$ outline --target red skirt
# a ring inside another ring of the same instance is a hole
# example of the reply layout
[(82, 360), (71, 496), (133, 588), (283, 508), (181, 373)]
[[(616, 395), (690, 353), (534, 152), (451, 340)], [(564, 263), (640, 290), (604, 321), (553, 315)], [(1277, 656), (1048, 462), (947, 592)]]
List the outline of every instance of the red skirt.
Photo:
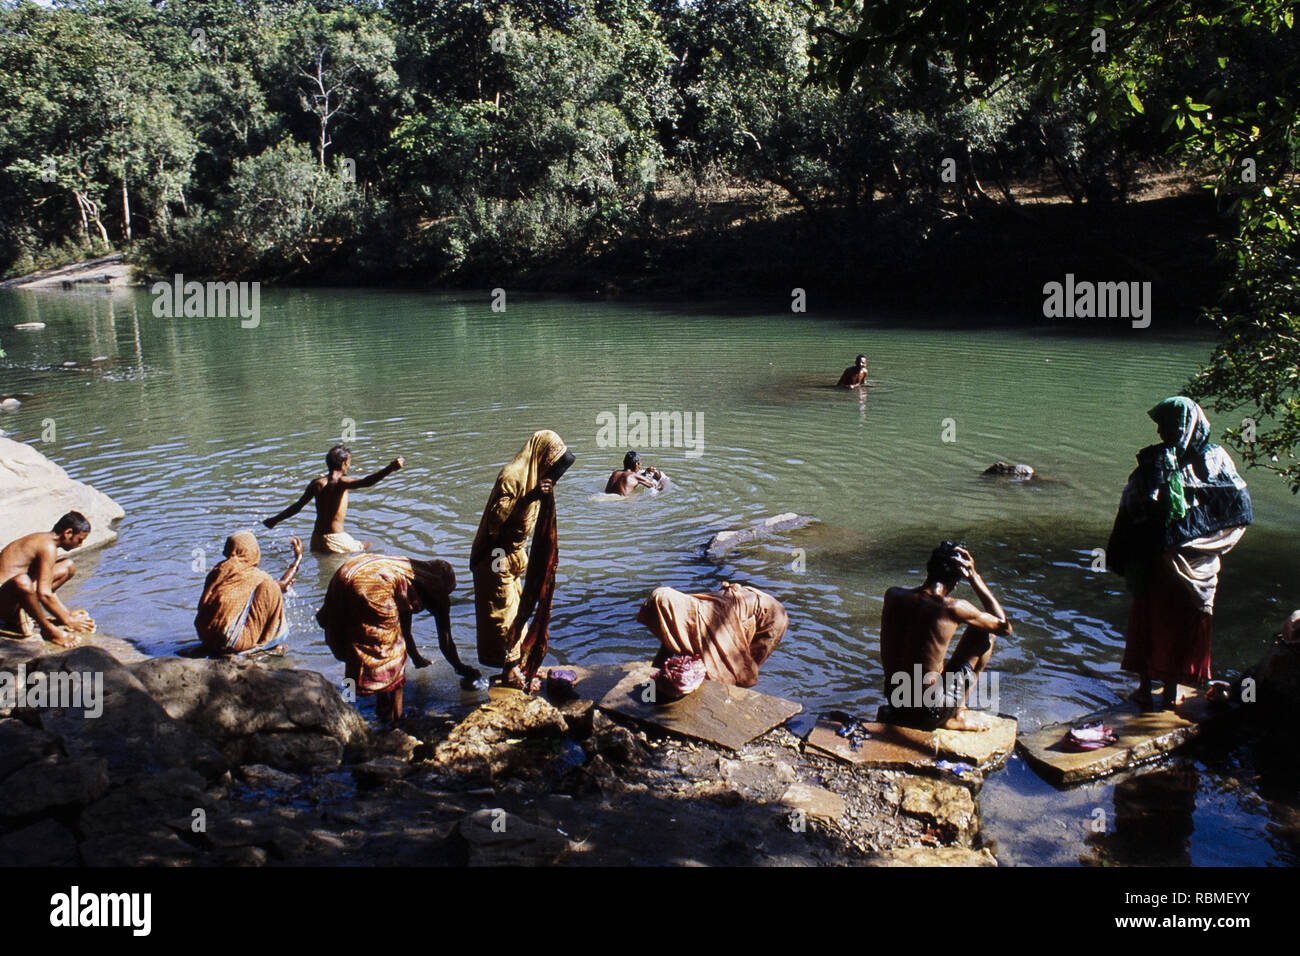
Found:
[(1173, 681), (1191, 686), (1200, 686), (1211, 679), (1211, 641), (1212, 615), (1201, 610), (1198, 602), (1194, 602), (1187, 588), (1164, 561), (1157, 561), (1148, 593), (1134, 600), (1130, 616), (1122, 668), (1162, 682)]

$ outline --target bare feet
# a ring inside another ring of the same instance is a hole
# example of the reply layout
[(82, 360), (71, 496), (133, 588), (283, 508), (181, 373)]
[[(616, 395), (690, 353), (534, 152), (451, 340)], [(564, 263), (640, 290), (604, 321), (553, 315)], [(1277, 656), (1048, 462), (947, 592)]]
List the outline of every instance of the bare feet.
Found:
[(511, 687), (518, 690), (525, 690), (527, 682), (525, 675), (519, 665), (515, 665), (506, 669), (502, 674), (501, 683), (505, 686)]
[(74, 634), (70, 634), (58, 628), (51, 628), (49, 632), (45, 637), (46, 640), (58, 646), (68, 648), (75, 647), (80, 644), (80, 638)]
[(1129, 695), (1128, 699), (1139, 706), (1144, 711), (1150, 711), (1155, 709), (1154, 699), (1149, 688), (1138, 688)]
[(943, 729), (962, 731), (986, 731), (992, 726), (988, 716), (963, 709), (944, 723)]
[(412, 653), (410, 656), (411, 661), (417, 669), (427, 667), (431, 664), (430, 660), (426, 658), (422, 655), (417, 653)]

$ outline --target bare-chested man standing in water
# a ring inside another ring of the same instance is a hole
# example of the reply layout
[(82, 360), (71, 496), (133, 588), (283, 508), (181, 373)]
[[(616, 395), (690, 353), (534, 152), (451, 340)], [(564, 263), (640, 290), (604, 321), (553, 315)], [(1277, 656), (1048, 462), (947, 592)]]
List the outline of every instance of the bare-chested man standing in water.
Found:
[[(905, 699), (905, 707), (891, 706), (888, 720), (925, 729), (985, 730), (991, 725), (985, 716), (967, 711), (966, 697), (991, 657), (995, 635), (1004, 636), (1013, 632), (1005, 613), (975, 568), (973, 559), (967, 550), (946, 540), (933, 552), (927, 564), (927, 580), (918, 588), (894, 587), (886, 592), (882, 614), (880, 645), (886, 683), (885, 694), (892, 704)], [(969, 581), (983, 605), (983, 612), (967, 601), (950, 596), (959, 582)], [(951, 641), (960, 625), (967, 626), (947, 664), (944, 660)], [(914, 687), (917, 664), (922, 675), (922, 687)]]
[(623, 463), (623, 468), (612, 473), (605, 489), (605, 494), (615, 494), (626, 497), (631, 495), (638, 486), (644, 486), (656, 490), (663, 490), (667, 482), (665, 476), (655, 468), (643, 468), (639, 454), (633, 450), (626, 453)]
[(0, 621), (8, 628), (33, 637), (37, 627), (44, 639), (60, 646), (71, 647), (79, 643), (78, 633), (93, 633), (96, 624), (85, 610), (70, 611), (54, 593), (72, 578), (76, 570), (70, 558), (59, 559), (58, 550), (73, 551), (83, 545), (91, 530), (90, 524), (80, 512), (72, 511), (59, 518), (52, 531), (33, 533), (17, 539), (0, 550)]
[(314, 498), (316, 502), (317, 514), (311, 538), (311, 551), (318, 553), (352, 553), (364, 551), (369, 546), (358, 541), (344, 530), (344, 521), (347, 513), (348, 491), (370, 487), (403, 467), (403, 458), (397, 457), (388, 466), (364, 478), (352, 478), (347, 475), (351, 462), (351, 455), (348, 448), (340, 444), (330, 449), (326, 459), (329, 474), (314, 479), (296, 502), (277, 515), (262, 522), (268, 528), (274, 528), (276, 524), (294, 515)]

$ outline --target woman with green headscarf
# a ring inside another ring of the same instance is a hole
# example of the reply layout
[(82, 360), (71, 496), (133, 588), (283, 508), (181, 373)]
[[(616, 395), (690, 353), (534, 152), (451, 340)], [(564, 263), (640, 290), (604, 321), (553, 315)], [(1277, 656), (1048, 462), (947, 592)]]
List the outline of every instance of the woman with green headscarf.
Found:
[(1178, 683), (1198, 686), (1210, 680), (1210, 647), (1212, 614), (1222, 556), (1236, 545), (1253, 519), (1250, 495), (1227, 451), (1209, 441), (1210, 425), (1200, 405), (1182, 396), (1163, 400), (1148, 413), (1157, 426), (1161, 443), (1143, 448), (1137, 455), (1138, 466), (1128, 478), (1107, 548), (1108, 569), (1124, 575), (1134, 596), (1122, 668), (1139, 674), (1141, 683), (1132, 698), (1144, 707), (1153, 706), (1151, 680), (1162, 681), (1165, 709), (1179, 704)]

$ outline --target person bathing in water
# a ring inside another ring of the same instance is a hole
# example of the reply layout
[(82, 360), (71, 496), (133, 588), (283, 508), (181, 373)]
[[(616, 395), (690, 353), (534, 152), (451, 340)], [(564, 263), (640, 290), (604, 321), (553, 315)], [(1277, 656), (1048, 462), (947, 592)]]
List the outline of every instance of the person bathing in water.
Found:
[(311, 550), (317, 553), (353, 553), (365, 551), (368, 545), (359, 542), (344, 530), (349, 491), (373, 486), (386, 477), (403, 467), (403, 459), (399, 456), (383, 469), (363, 478), (348, 477), (351, 460), (350, 450), (340, 443), (329, 449), (326, 459), (329, 474), (314, 479), (296, 502), (277, 515), (262, 522), (268, 529), (296, 514), (314, 497), (316, 503), (317, 515), (310, 542)]
[[(900, 686), (907, 691), (907, 706), (885, 708), (882, 720), (921, 728), (977, 731), (989, 728), (988, 718), (966, 710), (966, 698), (978, 675), (985, 669), (992, 652), (995, 635), (1005, 636), (1013, 632), (1007, 616), (975, 568), (973, 558), (965, 548), (946, 540), (929, 556), (926, 581), (918, 588), (893, 587), (885, 593), (880, 636), (881, 658), (885, 675), (887, 700), (898, 694)], [(983, 605), (983, 610), (950, 594), (963, 579), (971, 584)], [(965, 631), (945, 667), (945, 656), (958, 627), (965, 625)], [(922, 676), (922, 688), (911, 687), (918, 663)]]
[(845, 369), (837, 383), (837, 387), (853, 388), (865, 384), (868, 372), (867, 357), (863, 354), (859, 354), (856, 358), (854, 365)]
[(666, 487), (667, 478), (659, 469), (642, 467), (640, 454), (633, 450), (625, 455), (622, 469), (613, 471), (607, 483), (605, 493), (629, 497), (637, 487), (642, 486), (658, 491)]
[(80, 633), (92, 634), (96, 626), (86, 610), (69, 611), (55, 593), (74, 576), (75, 568), (71, 558), (58, 559), (58, 550), (73, 551), (83, 545), (91, 530), (89, 522), (80, 512), (70, 511), (59, 519), (51, 531), (34, 533), (17, 539), (0, 550), (0, 626), (28, 637), (35, 636), (37, 628), (45, 640), (64, 647), (77, 646)]

